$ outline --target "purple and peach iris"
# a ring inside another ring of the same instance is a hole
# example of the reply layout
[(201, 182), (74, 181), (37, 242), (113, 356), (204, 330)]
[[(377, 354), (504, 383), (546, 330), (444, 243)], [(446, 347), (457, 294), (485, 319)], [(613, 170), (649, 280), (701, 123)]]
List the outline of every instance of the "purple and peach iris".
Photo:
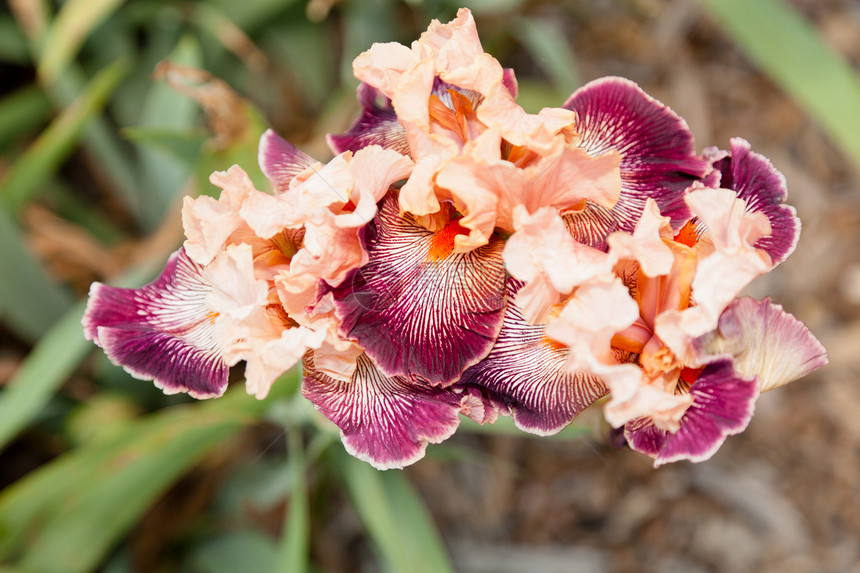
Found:
[(151, 379), (167, 393), (186, 392), (199, 399), (222, 395), (230, 367), (244, 360), (248, 392), (263, 399), (278, 376), (301, 361), (304, 367), (303, 394), (339, 428), (347, 451), (379, 468), (403, 467), (423, 457), (426, 446), (452, 436), (463, 414), (485, 424), (509, 414), (521, 430), (545, 436), (560, 431), (582, 411), (605, 396), (605, 418), (622, 432), (631, 447), (662, 462), (708, 459), (728, 436), (746, 428), (759, 393), (800, 377), (826, 364), (826, 352), (803, 324), (774, 304), (737, 296), (750, 281), (772, 269), (793, 251), (801, 228), (779, 172), (743, 140), (733, 139), (730, 152), (710, 148), (698, 156), (686, 122), (627, 79), (605, 77), (580, 88), (563, 106), (529, 114), (518, 105), (515, 75), (482, 49), (471, 13), (464, 8), (448, 25), (434, 21), (414, 45), (377, 44), (354, 61), (362, 113), (346, 133), (328, 137), (336, 157), (321, 165), (269, 130), (261, 140), (258, 160), (275, 193), (257, 190), (240, 166), (212, 174), (211, 181), (222, 189), (220, 198), (186, 198), (182, 214), (187, 239), (157, 280), (137, 290), (93, 284), (84, 321), (85, 335), (137, 378)]

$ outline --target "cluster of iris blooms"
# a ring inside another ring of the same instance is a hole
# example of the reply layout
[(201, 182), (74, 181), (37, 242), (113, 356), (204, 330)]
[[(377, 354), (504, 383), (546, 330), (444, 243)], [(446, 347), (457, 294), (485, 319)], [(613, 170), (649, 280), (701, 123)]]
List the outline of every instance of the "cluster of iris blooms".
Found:
[(513, 72), (483, 51), (471, 13), (463, 8), (449, 24), (434, 21), (413, 45), (375, 44), (353, 62), (362, 112), (346, 133), (328, 137), (335, 158), (322, 165), (269, 130), (261, 138), (258, 161), (273, 190), (258, 191), (239, 165), (210, 176), (221, 197), (186, 198), (182, 211), (186, 240), (154, 282), (136, 290), (94, 283), (83, 322), (85, 335), (134, 376), (152, 380), (167, 393), (186, 392), (195, 398), (213, 398), (225, 392), (230, 367), (244, 360), (247, 391), (263, 399), (278, 376), (302, 361), (302, 394), (339, 428), (347, 451), (381, 469), (403, 467), (423, 457), (427, 445), (450, 438), (464, 415), (484, 424), (509, 415), (522, 431), (543, 435), (558, 433), (586, 408), (600, 400), (605, 417), (633, 449), (654, 458), (656, 464), (709, 458), (728, 437), (747, 427), (759, 394), (805, 375), (827, 363), (826, 352), (803, 324), (774, 303), (737, 296), (750, 281), (774, 268), (794, 251), (801, 227), (794, 209), (786, 204), (785, 178), (743, 139), (732, 139), (729, 151), (709, 147), (698, 155), (685, 121), (627, 79), (599, 78), (576, 91), (562, 106), (528, 114), (516, 103), (517, 83)]

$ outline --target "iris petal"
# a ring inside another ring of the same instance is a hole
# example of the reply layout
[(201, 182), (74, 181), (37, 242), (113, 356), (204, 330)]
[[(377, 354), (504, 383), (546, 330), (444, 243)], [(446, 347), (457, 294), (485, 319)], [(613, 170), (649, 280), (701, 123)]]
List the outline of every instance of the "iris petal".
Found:
[(744, 375), (760, 377), (761, 391), (773, 389), (799, 378), (827, 364), (826, 350), (803, 323), (769, 300), (757, 301), (747, 296), (734, 301), (720, 316), (717, 329), (695, 340), (694, 346), (702, 362), (713, 360), (715, 356), (730, 356), (734, 358), (736, 370)]
[(689, 390), (694, 400), (680, 420), (680, 429), (674, 433), (658, 429), (649, 418), (640, 418), (625, 425), (625, 436), (633, 449), (655, 458), (655, 467), (663, 464), (685, 459), (695, 462), (707, 460), (716, 452), (728, 436), (739, 433), (745, 429), (753, 414), (755, 402), (759, 394), (757, 378), (753, 377), (744, 377), (734, 372), (731, 359), (722, 359), (707, 366)]
[(383, 374), (365, 353), (357, 358), (355, 369), (349, 380), (331, 378), (315, 369), (311, 353), (304, 358), (305, 374), (302, 385), (302, 393), (321, 412), (339, 427), (344, 445), (350, 454), (371, 464), (378, 469), (401, 468), (423, 458), (428, 443), (439, 443), (451, 436), (459, 425), (460, 397), (452, 391), (409, 380), (403, 377), (390, 377)]
[(205, 303), (212, 288), (202, 277), (202, 267), (191, 261), (182, 248), (171, 257), (161, 275), (153, 282), (139, 289), (123, 289), (94, 282), (83, 320), (85, 337), (103, 348), (109, 359), (137, 378), (151, 380), (167, 394), (186, 392), (196, 398), (209, 398), (222, 395), (227, 385), (228, 368), (214, 339), (214, 318)]
[(764, 249), (776, 265), (784, 260), (793, 252), (800, 234), (800, 222), (793, 207), (783, 204), (787, 196), (785, 177), (777, 170), (767, 158), (750, 150), (750, 143), (740, 138), (732, 138), (730, 156), (715, 161), (714, 168), (721, 173), (720, 187), (735, 190), (739, 198), (746, 201), (747, 211), (765, 213), (771, 225), (771, 234), (758, 240), (754, 246)]
[(503, 325), (495, 344), (487, 357), (464, 373), (459, 383), (485, 388), (511, 411), (516, 424), (521, 430), (540, 435), (551, 435), (557, 433), (570, 423), (576, 415), (607, 393), (606, 387), (598, 378), (580, 373), (571, 374), (566, 371), (568, 348), (546, 338), (544, 325), (531, 325), (524, 319), (522, 311), (513, 301), (522, 283), (513, 279), (508, 279), (508, 302)]
[(327, 139), (329, 146), (336, 155), (348, 151), (357, 151), (362, 148), (371, 145), (379, 145), (385, 148), (392, 149), (404, 155), (409, 155), (409, 147), (405, 131), (398, 121), (390, 99), (383, 94), (380, 90), (365, 83), (361, 83), (357, 89), (357, 96), (362, 109), (361, 114), (344, 134), (328, 134)]
[(670, 109), (645, 93), (632, 81), (615, 77), (607, 77), (589, 83), (578, 90), (570, 97), (563, 107), (577, 113), (576, 129), (581, 137), (580, 146), (593, 155), (598, 155), (615, 149), (622, 155), (621, 166), (622, 189), (621, 198), (612, 210), (617, 219), (620, 230), (632, 232), (648, 197), (655, 198), (662, 214), (672, 218), (673, 226), (689, 217), (683, 198), (683, 192), (690, 184), (706, 175), (710, 169), (709, 163), (696, 157), (693, 138), (686, 122)]
[(288, 191), (290, 182), (294, 177), (316, 162), (312, 158), (276, 134), (273, 130), (269, 129), (261, 136), (258, 151), (258, 162), (262, 171), (271, 182), (278, 193)]
[(387, 375), (420, 376), (434, 383), (449, 384), (457, 380), (466, 368), (476, 363), (488, 353), (502, 325), (505, 303), (504, 290), (505, 272), (501, 256), (503, 243), (494, 237), (488, 244), (466, 253), (453, 253), (453, 243), (448, 250), (440, 249), (438, 235), (415, 223), (411, 216), (399, 214), (396, 195), (392, 193), (383, 200), (378, 217), (365, 228), (364, 241), (370, 263), (353, 271), (336, 287), (332, 287), (337, 315), (342, 321), (341, 332), (344, 337), (357, 340)]

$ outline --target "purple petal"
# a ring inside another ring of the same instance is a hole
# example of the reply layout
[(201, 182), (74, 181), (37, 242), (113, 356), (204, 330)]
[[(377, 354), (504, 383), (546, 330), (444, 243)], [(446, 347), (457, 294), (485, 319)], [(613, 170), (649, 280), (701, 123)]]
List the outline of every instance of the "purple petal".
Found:
[(717, 329), (695, 340), (694, 347), (701, 362), (708, 362), (720, 357), (733, 357), (736, 372), (746, 376), (758, 376), (761, 384), (761, 391), (766, 391), (795, 380), (827, 364), (828, 360), (826, 350), (803, 323), (777, 305), (771, 303), (769, 297), (760, 302), (746, 296), (733, 301), (720, 316)]
[(222, 359), (213, 334), (213, 317), (204, 302), (212, 287), (201, 276), (202, 266), (191, 261), (182, 249), (172, 255), (160, 276), (153, 282), (139, 289), (125, 289), (94, 283), (91, 288), (86, 310), (82, 321), (85, 337), (103, 348), (109, 359), (137, 378), (151, 380), (167, 394), (186, 392), (196, 398), (208, 398), (222, 395), (226, 387), (229, 368)]
[(405, 131), (399, 123), (390, 100), (377, 89), (362, 82), (357, 89), (357, 96), (362, 108), (362, 113), (344, 134), (328, 134), (327, 139), (330, 148), (337, 154), (347, 151), (355, 151), (371, 145), (377, 145), (394, 150), (404, 155), (410, 156), (409, 147)]
[(399, 377), (388, 377), (381, 373), (365, 353), (358, 357), (355, 370), (349, 381), (337, 380), (315, 370), (311, 352), (304, 359), (305, 374), (302, 384), (302, 393), (315, 407), (340, 428), (344, 446), (351, 455), (368, 462), (378, 469), (401, 468), (423, 458), (428, 443), (439, 443), (452, 436), (459, 424), (460, 399), (454, 392)]
[(593, 81), (576, 91), (563, 106), (577, 113), (576, 128), (582, 138), (580, 145), (594, 156), (615, 149), (622, 155), (621, 165), (622, 191), (619, 201), (612, 210), (622, 231), (632, 232), (648, 198), (655, 198), (662, 214), (672, 218), (672, 224), (676, 227), (690, 216), (683, 199), (683, 193), (693, 182), (705, 176), (710, 170), (709, 163), (696, 157), (693, 138), (685, 121), (667, 107), (644, 92), (632, 81), (615, 77), (608, 77)]
[(315, 162), (312, 158), (276, 134), (273, 130), (269, 129), (261, 136), (258, 151), (258, 162), (262, 171), (270, 181), (278, 193), (288, 191), (290, 182), (293, 178)]
[(731, 154), (727, 157), (720, 157), (719, 153), (709, 149), (709, 153), (716, 156), (714, 167), (721, 175), (719, 187), (735, 190), (740, 198), (747, 202), (747, 211), (764, 213), (770, 221), (772, 234), (759, 240), (755, 246), (763, 249), (768, 253), (775, 264), (783, 261), (793, 252), (800, 234), (800, 222), (793, 207), (783, 204), (787, 196), (785, 177), (777, 170), (767, 158), (750, 150), (750, 143), (740, 138), (732, 138), (731, 143)]
[(728, 436), (745, 430), (753, 414), (755, 402), (759, 394), (756, 377), (746, 378), (735, 373), (730, 359), (723, 359), (707, 365), (690, 389), (694, 401), (681, 419), (679, 430), (673, 434), (655, 427), (648, 418), (641, 418), (628, 423), (625, 428), (625, 435), (631, 448), (655, 458), (655, 467), (663, 464), (685, 459), (695, 462), (707, 460), (716, 452)]
[(400, 216), (396, 194), (391, 192), (382, 202), (378, 216), (364, 230), (364, 244), (369, 256), (369, 264), (351, 272), (339, 286), (332, 287), (337, 315), (342, 321), (341, 332), (344, 337), (358, 341), (387, 375), (419, 376), (434, 383), (446, 385), (455, 382), (466, 368), (476, 363), (489, 352), (501, 327), (505, 308), (505, 272), (501, 255), (503, 243), (494, 237), (488, 244), (463, 254), (453, 253), (437, 260), (431, 254), (435, 235), (414, 222), (410, 215)]
[(545, 325), (531, 325), (523, 318), (521, 309), (514, 304), (514, 298), (522, 283), (513, 279), (508, 279), (508, 299), (503, 326), (491, 351), (482, 361), (465, 371), (459, 384), (485, 388), (511, 411), (517, 426), (524, 431), (540, 435), (549, 435), (557, 433), (570, 423), (576, 415), (607, 393), (607, 388), (599, 379), (583, 374), (571, 374), (564, 371), (569, 350), (545, 338)]

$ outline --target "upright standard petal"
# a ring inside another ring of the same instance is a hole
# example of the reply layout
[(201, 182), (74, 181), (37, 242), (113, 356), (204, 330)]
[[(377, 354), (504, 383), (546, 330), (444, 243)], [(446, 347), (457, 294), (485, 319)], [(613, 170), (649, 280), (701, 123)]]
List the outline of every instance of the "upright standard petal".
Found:
[(466, 368), (476, 363), (488, 353), (502, 325), (505, 303), (504, 289), (505, 273), (501, 255), (503, 243), (494, 237), (487, 245), (463, 254), (454, 252), (454, 237), (462, 231), (454, 220), (437, 232), (431, 232), (414, 222), (410, 215), (400, 216), (396, 194), (391, 192), (383, 201), (377, 218), (365, 228), (363, 241), (369, 256), (368, 264), (351, 272), (337, 287), (331, 287), (337, 315), (342, 321), (341, 332), (344, 337), (358, 341), (388, 376), (420, 376), (434, 383), (446, 385), (455, 382)]
[(302, 384), (302, 393), (321, 412), (339, 428), (344, 446), (351, 455), (368, 462), (378, 469), (401, 468), (423, 458), (428, 443), (439, 443), (452, 436), (459, 424), (460, 397), (452, 391), (397, 376), (391, 377), (384, 375), (365, 353), (357, 357), (354, 371), (348, 380), (330, 377), (315, 368), (312, 355), (308, 353), (304, 360), (305, 374)]
[(297, 175), (315, 163), (312, 158), (279, 136), (269, 128), (261, 137), (258, 149), (258, 162), (262, 171), (272, 184), (277, 192), (284, 192), (289, 189), (291, 180)]
[(759, 392), (757, 378), (740, 376), (733, 370), (731, 360), (723, 359), (706, 366), (689, 390), (693, 400), (680, 421), (680, 428), (674, 433), (659, 429), (647, 418), (640, 418), (625, 425), (625, 437), (632, 448), (655, 459), (655, 467), (663, 464), (685, 459), (695, 462), (707, 460), (716, 452), (728, 436), (739, 433), (745, 429), (751, 419)]
[(216, 255), (226, 244), (231, 235), (245, 223), (240, 216), (240, 209), (243, 204), (255, 191), (252, 181), (241, 167), (234, 165), (228, 171), (215, 172), (210, 175), (210, 182), (223, 189), (218, 199), (204, 195), (196, 198), (186, 196), (183, 201), (182, 220), (186, 237), (184, 249), (190, 259), (202, 265), (210, 263)]
[(803, 323), (785, 311), (781, 306), (771, 303), (769, 298), (759, 302), (746, 296), (733, 301), (720, 316), (717, 329), (696, 339), (693, 344), (700, 362), (705, 363), (724, 356), (733, 358), (736, 372), (746, 376), (758, 375), (762, 392), (784, 385), (826, 365), (828, 361), (826, 350)]
[(562, 219), (553, 207), (542, 207), (531, 215), (523, 205), (519, 205), (514, 209), (513, 218), (516, 231), (506, 242), (503, 256), (506, 267), (510, 274), (518, 279), (526, 282), (526, 286), (519, 290), (516, 301), (528, 323), (544, 322), (552, 306), (559, 302), (562, 295), (568, 295), (577, 286), (597, 276), (606, 275), (611, 276), (613, 261), (606, 253), (575, 241), (569, 233)]
[[(732, 138), (731, 143), (731, 156), (718, 159), (714, 164), (714, 168), (721, 174), (720, 187), (734, 190), (739, 198), (746, 202), (747, 211), (762, 213), (767, 216), (772, 232), (755, 243), (755, 247), (765, 249), (775, 265), (786, 259), (794, 250), (800, 234), (800, 222), (793, 207), (784, 204), (787, 194), (785, 178), (772, 164), (767, 158), (750, 150), (750, 144), (742, 138)], [(711, 155), (716, 153), (710, 149)]]
[(222, 395), (227, 385), (228, 369), (214, 336), (214, 315), (205, 303), (213, 287), (202, 278), (202, 267), (192, 261), (182, 249), (172, 255), (160, 276), (153, 282), (139, 289), (124, 289), (97, 283), (92, 285), (83, 322), (85, 337), (103, 348), (109, 359), (138, 379), (151, 380), (167, 394), (186, 392), (196, 398), (209, 398)]
[(568, 373), (566, 367), (569, 348), (548, 338), (545, 333), (545, 325), (531, 325), (524, 319), (522, 311), (513, 300), (523, 283), (509, 278), (507, 289), (508, 300), (503, 325), (495, 344), (487, 357), (464, 372), (459, 384), (483, 388), (489, 391), (491, 396), (509, 409), (517, 426), (524, 431), (540, 435), (552, 435), (562, 430), (583, 410), (607, 393), (607, 388), (598, 378), (581, 373)]
[(693, 138), (686, 122), (670, 109), (644, 92), (632, 81), (616, 77), (608, 77), (593, 81), (576, 91), (563, 106), (577, 113), (575, 128), (581, 137), (579, 145), (594, 156), (614, 150), (621, 154), (622, 194), (612, 211), (621, 230), (632, 232), (649, 196), (656, 200), (662, 214), (670, 217), (675, 227), (689, 217), (683, 198), (684, 190), (711, 170), (707, 162), (696, 157)]

